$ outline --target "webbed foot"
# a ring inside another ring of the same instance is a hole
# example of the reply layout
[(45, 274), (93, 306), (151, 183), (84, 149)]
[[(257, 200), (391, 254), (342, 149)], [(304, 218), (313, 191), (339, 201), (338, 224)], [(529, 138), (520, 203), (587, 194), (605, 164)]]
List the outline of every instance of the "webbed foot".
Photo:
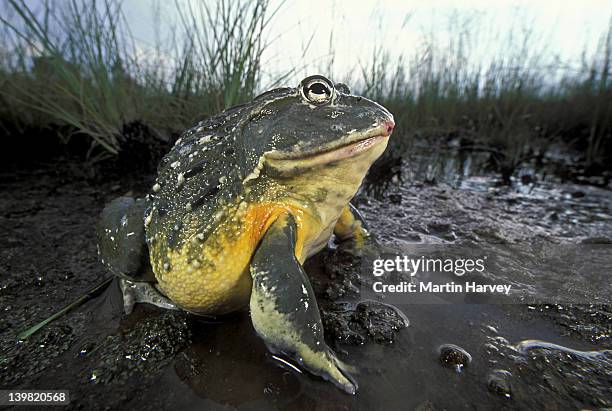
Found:
[(123, 295), (124, 312), (129, 315), (132, 311), (135, 304), (138, 303), (147, 303), (166, 309), (178, 310), (175, 304), (157, 290), (153, 284), (144, 282), (133, 282), (128, 280), (120, 279), (119, 281), (121, 290)]
[(283, 215), (276, 220), (266, 233), (253, 258), (250, 269), (253, 281), (253, 286), (250, 303), (251, 317), (255, 329), (264, 340), (271, 352), (293, 358), (305, 369), (312, 373), (332, 382), (347, 393), (354, 394), (358, 386), (346, 370), (347, 366), (341, 363), (325, 342), (321, 318), (312, 287), (295, 254), (296, 225), (291, 215)]

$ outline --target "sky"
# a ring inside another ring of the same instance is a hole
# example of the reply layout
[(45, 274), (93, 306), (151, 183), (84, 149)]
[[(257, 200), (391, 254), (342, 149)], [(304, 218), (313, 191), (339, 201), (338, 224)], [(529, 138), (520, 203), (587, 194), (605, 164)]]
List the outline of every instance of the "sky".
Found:
[[(558, 57), (564, 62), (577, 63), (583, 51), (592, 52), (608, 26), (612, 15), (612, 0), (531, 0), (428, 0), (270, 0), (269, 10), (280, 8), (274, 17), (267, 33), (270, 44), (262, 57), (264, 71), (274, 77), (295, 68), (299, 69), (286, 80), (296, 82), (304, 75), (322, 71), (337, 81), (354, 73), (370, 62), (373, 54), (384, 50), (391, 57), (419, 55), (431, 37), (442, 47), (457, 39), (460, 33), (469, 33), (465, 38), (472, 63), (487, 61), (495, 56), (513, 53), (527, 32), (531, 33), (529, 39), (530, 49), (545, 51), (546, 55)], [(123, 0), (123, 7), (130, 29), (143, 51), (152, 45), (156, 37), (168, 36), (171, 26), (178, 23), (178, 15), (174, 1), (150, 0)], [(200, 0), (176, 0), (180, 5)], [(160, 22), (155, 17), (155, 10), (159, 10)], [(203, 0), (215, 4), (215, 0)], [(514, 40), (508, 41), (510, 34)]]
[[(345, 76), (369, 62), (376, 51), (385, 50), (392, 56), (410, 56), (421, 51), (428, 38), (435, 37), (437, 43), (444, 45), (456, 38), (459, 32), (468, 28), (471, 60), (485, 61), (500, 53), (511, 53), (517, 42), (511, 45), (507, 38), (511, 32), (515, 40), (530, 31), (529, 43), (533, 49), (544, 50), (549, 56), (558, 56), (563, 62), (578, 62), (583, 51), (592, 52), (602, 34), (607, 28), (612, 16), (612, 0), (559, 0), (555, 1), (537, 0), (458, 0), (286, 0), (271, 0), (269, 9), (274, 10), (280, 7), (271, 24), (267, 34), (271, 43), (263, 58), (264, 70), (274, 76), (294, 68), (301, 68), (290, 79), (295, 81), (314, 70), (328, 70), (330, 76)], [(125, 0), (123, 5), (132, 33), (145, 44), (164, 32), (153, 19), (153, 0)], [(174, 2), (157, 2), (163, 20), (162, 27), (178, 20)], [(305, 54), (303, 49), (312, 37)], [(177, 0), (184, 2), (198, 0)]]

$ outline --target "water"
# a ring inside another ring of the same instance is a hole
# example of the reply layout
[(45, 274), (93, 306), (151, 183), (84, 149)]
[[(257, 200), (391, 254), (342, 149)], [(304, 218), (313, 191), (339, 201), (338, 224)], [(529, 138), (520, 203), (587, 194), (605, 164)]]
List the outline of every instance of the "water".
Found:
[[(511, 408), (536, 409), (547, 407), (562, 409), (612, 406), (612, 355), (610, 350), (611, 318), (609, 298), (602, 301), (607, 304), (524, 304), (526, 296), (546, 301), (550, 288), (579, 291), (580, 302), (592, 302), (610, 295), (609, 270), (597, 287), (585, 286), (584, 278), (575, 280), (574, 287), (568, 286), (569, 275), (559, 276), (560, 266), (544, 266), (533, 252), (531, 265), (522, 260), (521, 270), (512, 267), (496, 272), (497, 278), (476, 278), (480, 282), (504, 279), (513, 283), (518, 291), (502, 304), (475, 304), (453, 301), (442, 304), (434, 300), (395, 305), (409, 321), (408, 327), (396, 333), (391, 342), (371, 337), (340, 339), (357, 344), (336, 342), (335, 349), (343, 360), (356, 367), (359, 391), (356, 397), (346, 396), (329, 385), (279, 366), (266, 352), (262, 344), (253, 334), (247, 319), (237, 324), (221, 324), (212, 334), (203, 329), (201, 339), (183, 352), (183, 356), (164, 377), (176, 385), (186, 384), (190, 389), (185, 395), (189, 404), (195, 396), (242, 409), (436, 409)], [(410, 244), (476, 244), (494, 254), (497, 247), (516, 247), (541, 242), (568, 249), (580, 242), (604, 242), (612, 226), (609, 212), (612, 198), (610, 190), (550, 181), (510, 188), (498, 187), (495, 176), (477, 173), (473, 158), (434, 162), (427, 155), (419, 160), (403, 164), (382, 195), (361, 194), (357, 201), (375, 235), (390, 250), (400, 251)], [(320, 263), (310, 261), (308, 268), (318, 291), (340, 301), (359, 301), (355, 283), (364, 282), (344, 270), (330, 270), (326, 267), (346, 263), (340, 254), (330, 253)], [(454, 344), (472, 358), (459, 367), (446, 367), (440, 356), (440, 346)], [(327, 310), (337, 306), (326, 304), (324, 297), (321, 305)], [(330, 283), (346, 284), (339, 291)], [(349, 321), (347, 328), (362, 329)]]

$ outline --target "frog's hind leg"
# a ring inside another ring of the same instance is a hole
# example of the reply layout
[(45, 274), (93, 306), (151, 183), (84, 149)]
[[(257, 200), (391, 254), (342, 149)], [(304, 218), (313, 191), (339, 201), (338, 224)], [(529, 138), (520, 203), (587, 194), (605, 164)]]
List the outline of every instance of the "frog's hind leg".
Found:
[(347, 366), (340, 362), (325, 342), (322, 324), (314, 293), (306, 274), (295, 255), (296, 233), (296, 223), (290, 215), (283, 215), (274, 222), (263, 238), (253, 258), (250, 269), (253, 281), (250, 305), (251, 316), (254, 327), (272, 353), (288, 355), (293, 358), (305, 369), (332, 382), (340, 388), (349, 393), (354, 394), (356, 390), (356, 384), (346, 370)]
[(119, 278), (120, 287), (123, 295), (124, 310), (127, 314), (131, 313), (135, 304), (140, 302), (147, 303), (168, 309), (177, 309), (173, 303), (158, 291), (154, 284), (156, 280), (150, 264), (148, 250), (145, 239), (144, 219), (146, 200), (124, 196), (114, 200), (105, 207), (101, 214), (97, 228), (98, 248), (101, 260), (106, 267)]
[(144, 216), (147, 202), (143, 199), (135, 199), (131, 197), (123, 196), (111, 201), (102, 211), (96, 229), (99, 255), (102, 262), (112, 273), (121, 278), (132, 281), (139, 281), (154, 282), (155, 278), (150, 265), (148, 250), (145, 239)]

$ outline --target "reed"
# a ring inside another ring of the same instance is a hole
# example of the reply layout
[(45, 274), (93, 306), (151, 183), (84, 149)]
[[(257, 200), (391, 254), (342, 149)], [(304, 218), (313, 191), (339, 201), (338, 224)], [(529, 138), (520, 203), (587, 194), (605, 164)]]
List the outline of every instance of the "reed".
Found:
[(593, 54), (583, 53), (581, 68), (571, 69), (547, 51), (528, 30), (508, 36), (512, 42), (484, 64), (474, 56), (473, 37), (483, 38), (486, 34), (473, 27), (458, 26), (447, 44), (441, 44), (432, 34), (413, 55), (392, 56), (387, 50), (380, 49), (374, 53), (355, 80), (361, 87), (361, 92), (382, 102), (396, 115), (397, 131), (405, 137), (395, 142), (388, 154), (401, 153), (422, 138), (443, 143), (459, 139), (461, 149), (487, 152), (507, 183), (512, 173), (525, 162), (542, 155), (554, 144), (565, 144), (580, 154), (586, 166), (611, 164), (612, 158), (612, 83), (610, 79), (612, 40), (612, 19), (606, 32), (602, 34), (598, 47)]
[[(176, 4), (181, 20), (167, 44), (156, 43), (153, 53), (141, 53), (129, 31), (119, 0), (44, 2), (41, 10), (34, 10), (23, 0), (7, 0), (2, 16), (0, 76), (2, 107), (0, 114), (3, 122), (38, 127), (60, 126), (69, 132), (61, 137), (65, 140), (77, 135), (92, 139), (92, 147), (100, 146), (114, 155), (120, 150), (125, 125), (135, 122), (143, 122), (159, 135), (167, 137), (189, 126), (195, 119), (251, 99), (260, 85), (261, 55), (267, 46), (266, 31), (275, 12), (269, 10), (267, 1), (235, 2), (220, 0), (215, 3), (201, 2), (197, 6)], [(173, 55), (169, 56), (161, 49), (172, 50)]]

